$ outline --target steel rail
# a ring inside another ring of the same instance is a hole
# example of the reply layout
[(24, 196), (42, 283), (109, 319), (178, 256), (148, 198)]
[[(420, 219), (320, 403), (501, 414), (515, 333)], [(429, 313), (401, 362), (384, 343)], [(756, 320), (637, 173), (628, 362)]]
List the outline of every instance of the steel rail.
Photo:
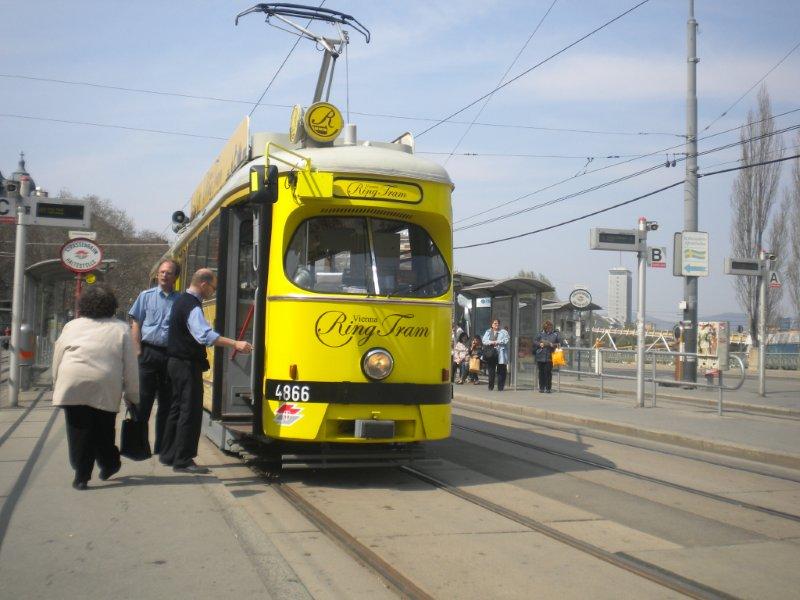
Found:
[(733, 599), (737, 597), (685, 577), (624, 553), (613, 553), (555, 529), (541, 522), (451, 485), (428, 474), (408, 466), (404, 466), (399, 468), (408, 474), (455, 496), (497, 514), (537, 532), (631, 573), (689, 597), (699, 599)]
[[(800, 479), (783, 475), (761, 471), (740, 466), (736, 466), (683, 453), (650, 447), (640, 444), (636, 444), (599, 434), (588, 426), (581, 428), (556, 425), (546, 422), (544, 418), (537, 418), (513, 414), (494, 409), (483, 407), (479, 410), (473, 407), (454, 400), (452, 404), (453, 408), (466, 412), (475, 412), (482, 415), (490, 414), (499, 418), (518, 423), (523, 423), (565, 433), (575, 434), (576, 429), (581, 429), (583, 437), (599, 440), (619, 445), (670, 456), (675, 456), (684, 459), (752, 474), (800, 484)], [(667, 443), (653, 440), (647, 440), (654, 444), (663, 445)], [(687, 448), (690, 452), (711, 452)], [(748, 459), (739, 459), (735, 457), (728, 457), (732, 460), (746, 461)], [(622, 437), (631, 437), (623, 434), (615, 434)], [(783, 469), (789, 469), (786, 467), (777, 467)]]
[(489, 432), (461, 425), (453, 424), (452, 427), (489, 437), (507, 443), (581, 463), (600, 469), (607, 470), (628, 477), (660, 485), (750, 510), (760, 512), (784, 519), (800, 522), (800, 515), (785, 512), (727, 497), (662, 479), (613, 466), (605, 465), (596, 461), (578, 457), (569, 454), (530, 443)]
[(304, 516), (322, 532), (336, 543), (361, 564), (367, 566), (388, 586), (402, 597), (412, 600), (433, 600), (433, 597), (418, 586), (411, 580), (359, 541), (289, 485), (275, 480), (275, 477), (256, 462), (251, 462), (249, 466), (268, 480), (273, 490)]

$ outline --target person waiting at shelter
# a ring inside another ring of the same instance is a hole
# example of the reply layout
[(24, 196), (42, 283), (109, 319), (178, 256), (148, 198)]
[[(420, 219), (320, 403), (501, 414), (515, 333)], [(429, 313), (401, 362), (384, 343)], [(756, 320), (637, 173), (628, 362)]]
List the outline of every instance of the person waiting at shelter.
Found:
[(78, 299), (79, 317), (66, 324), (55, 344), (52, 367), (53, 385), (52, 405), (63, 407), (65, 415), (70, 462), (75, 473), (72, 485), (77, 490), (86, 490), (96, 461), (99, 468), (99, 479), (107, 480), (121, 469), (120, 453), (116, 445), (115, 423), (121, 400), (130, 406), (139, 403), (139, 380), (136, 354), (128, 326), (114, 317), (118, 304), (110, 288), (100, 283), (86, 288)]
[(496, 319), (492, 321), (491, 327), (485, 333), (482, 339), (483, 349), (483, 360), (487, 364), (488, 386), (489, 391), (494, 389), (495, 379), (497, 379), (497, 387), (498, 391), (503, 391), (505, 384), (507, 374), (508, 354), (508, 345), (510, 338), (508, 331), (500, 328), (500, 321)]
[(215, 346), (232, 348), (241, 353), (250, 353), (253, 347), (245, 340), (234, 340), (220, 335), (211, 328), (202, 311), (202, 302), (215, 296), (217, 285), (217, 278), (211, 269), (201, 268), (193, 275), (188, 289), (174, 302), (169, 322), (169, 335), (167, 347), (169, 376), (172, 383), (172, 403), (165, 427), (160, 460), (162, 464), (172, 465), (174, 471), (195, 474), (209, 473), (209, 469), (196, 464), (193, 459), (197, 456), (202, 420), (203, 383), (201, 374), (210, 368), (205, 347)]
[(548, 320), (544, 322), (542, 331), (538, 333), (534, 340), (535, 356), (538, 371), (539, 389), (539, 393), (551, 393), (552, 383), (552, 371), (553, 367), (552, 356), (553, 351), (561, 345), (562, 341), (558, 331), (554, 331), (552, 322)]
[(467, 344), (469, 339), (467, 334), (462, 332), (452, 351), (451, 383), (463, 384), (466, 377), (468, 366), (468, 351)]
[(471, 340), (468, 351), (469, 355), (469, 371), (468, 376), (469, 382), (475, 385), (479, 385), (479, 376), (481, 365), (482, 344), (480, 336), (474, 335)]

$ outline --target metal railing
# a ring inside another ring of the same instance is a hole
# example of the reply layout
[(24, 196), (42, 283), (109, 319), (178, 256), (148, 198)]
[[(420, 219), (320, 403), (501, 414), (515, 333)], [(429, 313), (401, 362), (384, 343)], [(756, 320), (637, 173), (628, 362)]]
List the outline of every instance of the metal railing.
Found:
[[(672, 364), (673, 366), (678, 362), (691, 362), (708, 357), (694, 353), (650, 350), (645, 352), (645, 383), (651, 384), (652, 389), (651, 396), (653, 408), (657, 405), (657, 392), (659, 385), (688, 385), (694, 388), (712, 389), (718, 391), (717, 413), (722, 416), (724, 392), (739, 390), (746, 380), (746, 365), (738, 355), (731, 355), (729, 363), (733, 368), (723, 371), (711, 370), (711, 376), (706, 376), (706, 381), (686, 382), (671, 378), (659, 377), (659, 365)], [(573, 348), (563, 348), (568, 358), (566, 367), (562, 367), (557, 370), (557, 390), (560, 391), (562, 373), (576, 375), (578, 380), (582, 377), (590, 377), (599, 379), (599, 397), (603, 399), (605, 390), (605, 381), (611, 379), (637, 381), (637, 376), (611, 372), (606, 369), (607, 356), (611, 357), (610, 364), (622, 364), (621, 356), (626, 354), (632, 358), (623, 363), (632, 368), (636, 368), (636, 350), (616, 350)], [(739, 375), (735, 385), (729, 387), (723, 383), (729, 379), (723, 375), (732, 371), (738, 371)], [(718, 383), (712, 383), (715, 375)]]

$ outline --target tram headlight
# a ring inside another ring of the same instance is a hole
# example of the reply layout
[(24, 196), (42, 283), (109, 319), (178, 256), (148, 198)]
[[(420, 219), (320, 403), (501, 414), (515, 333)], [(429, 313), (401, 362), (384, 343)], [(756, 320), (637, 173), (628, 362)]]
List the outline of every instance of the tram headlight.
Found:
[(374, 348), (369, 350), (363, 355), (361, 363), (363, 373), (368, 378), (374, 380), (383, 380), (391, 374), (394, 365), (394, 361), (389, 351), (382, 348)]

